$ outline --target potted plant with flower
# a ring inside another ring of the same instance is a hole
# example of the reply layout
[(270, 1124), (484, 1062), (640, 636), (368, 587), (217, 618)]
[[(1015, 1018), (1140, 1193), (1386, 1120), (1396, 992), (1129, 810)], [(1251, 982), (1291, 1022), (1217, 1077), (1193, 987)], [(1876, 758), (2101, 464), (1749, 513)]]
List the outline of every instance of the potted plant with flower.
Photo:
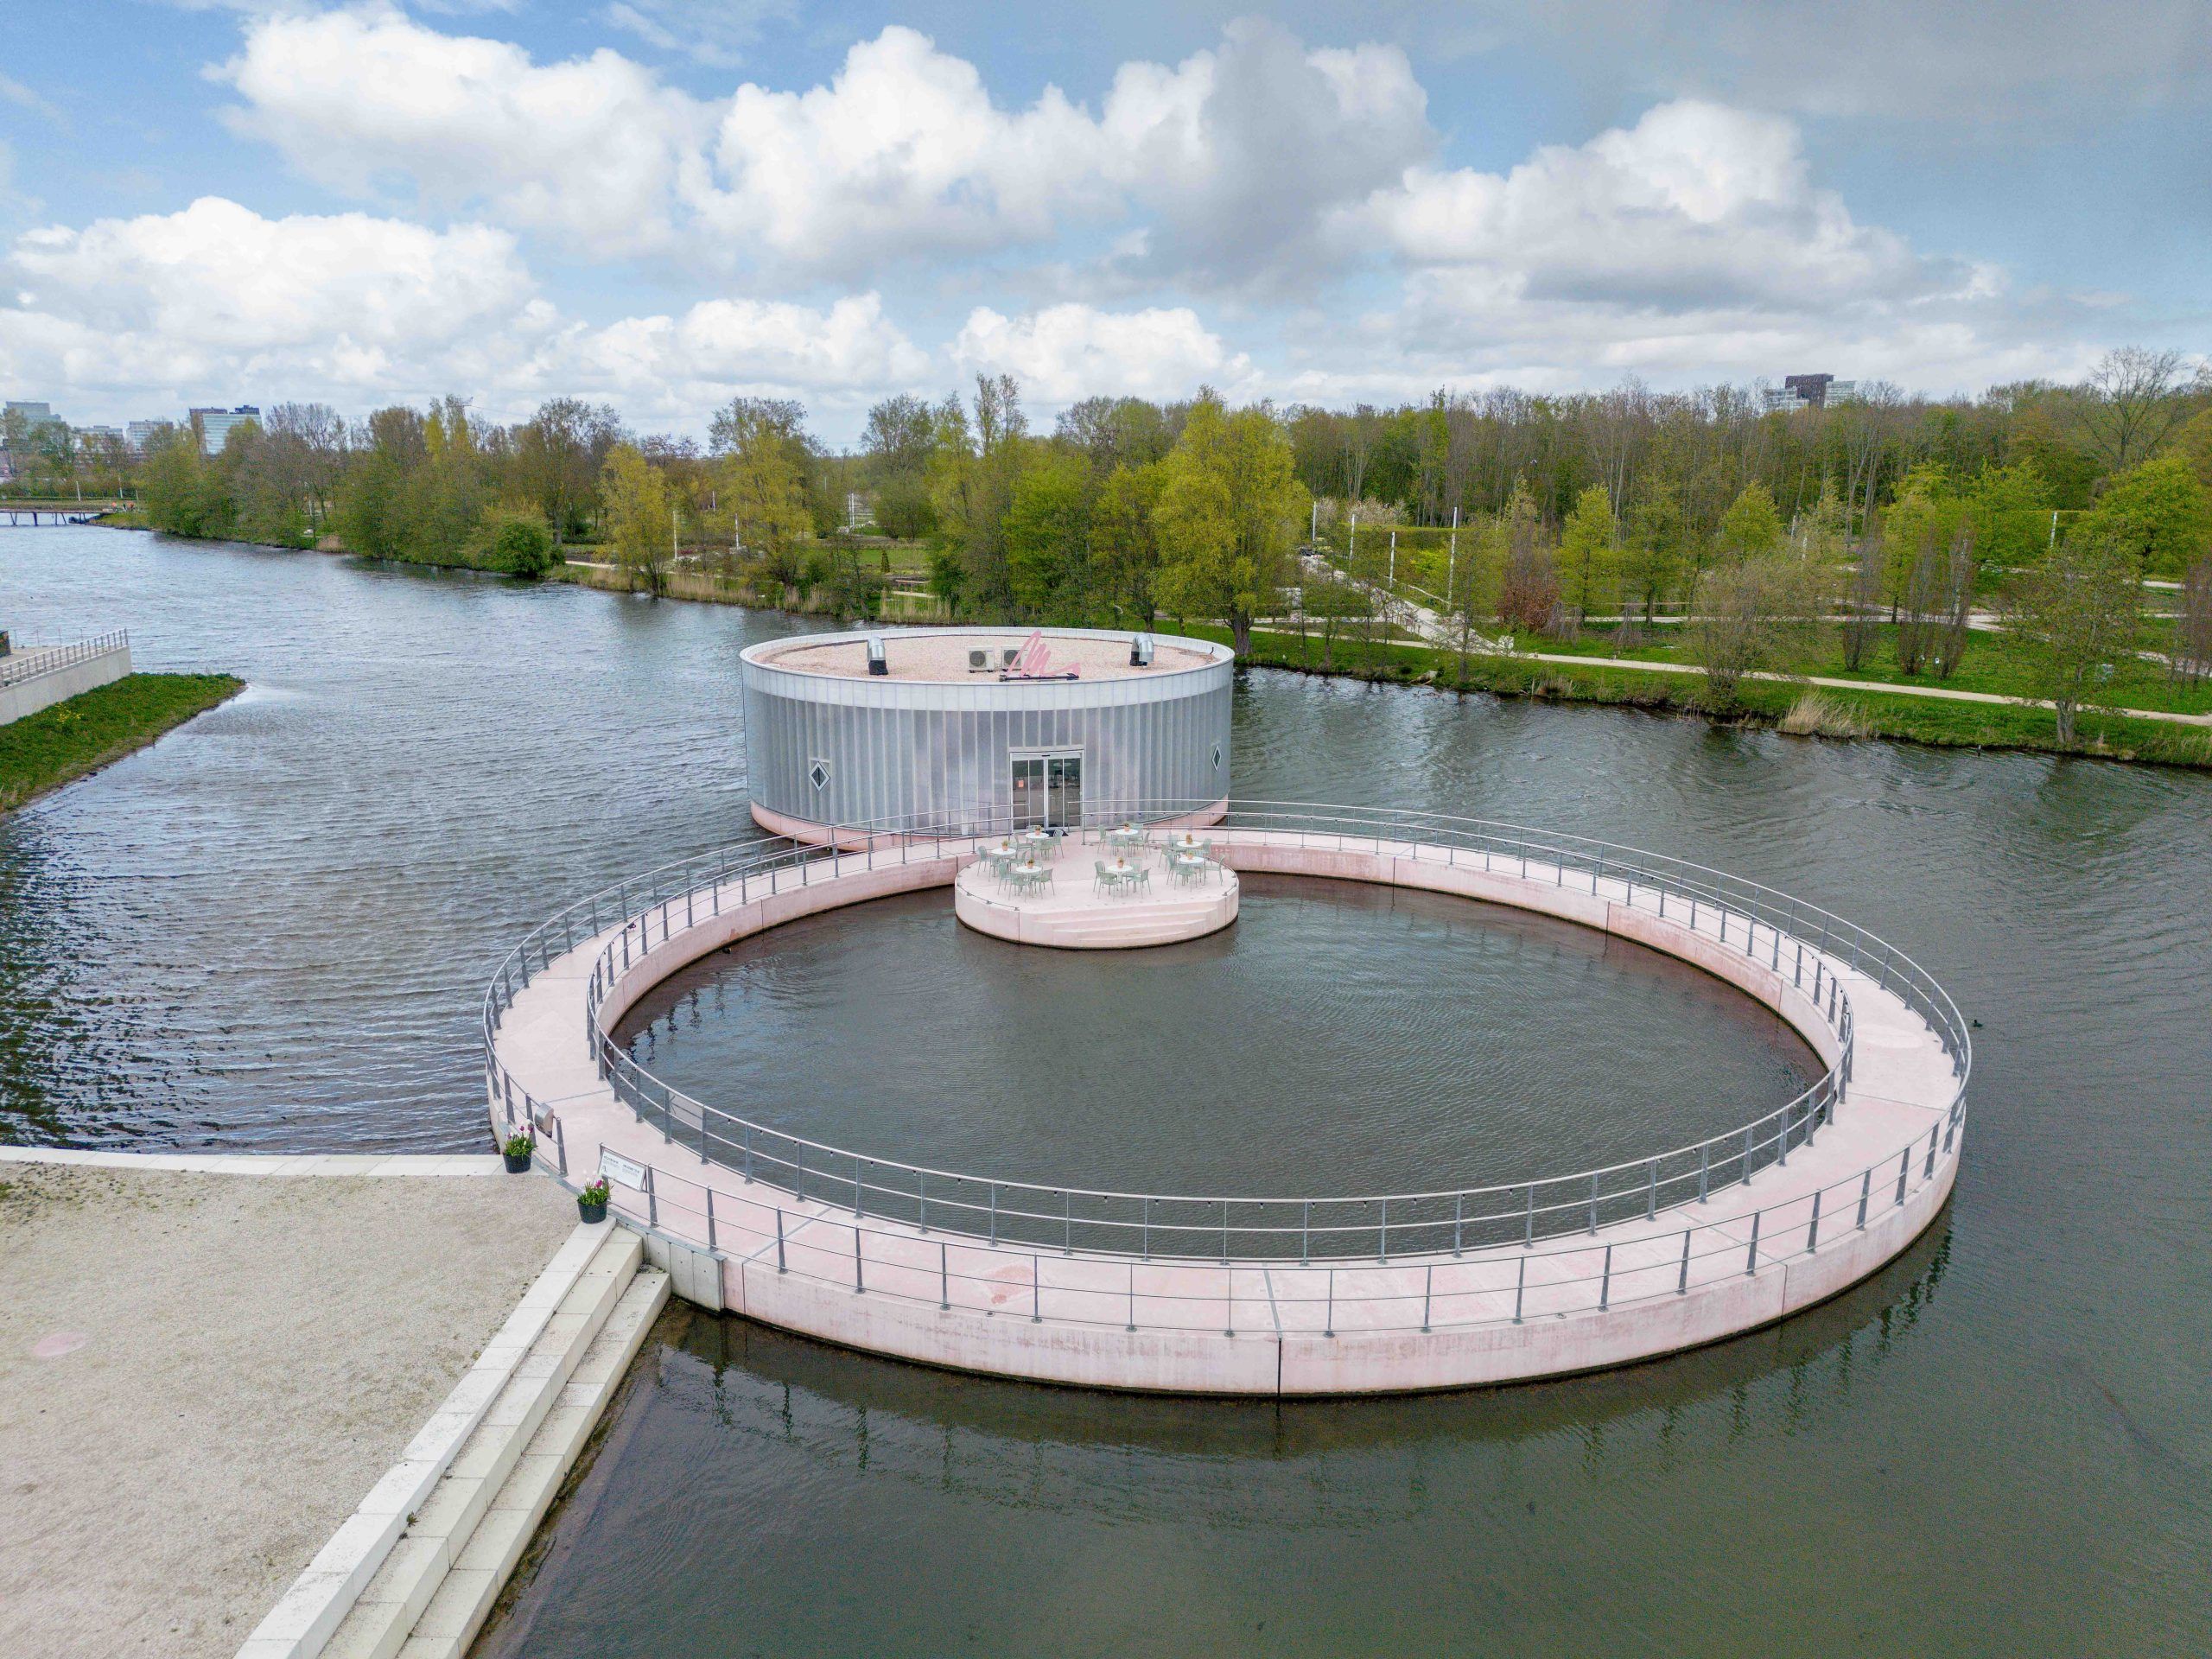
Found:
[(512, 1173), (527, 1173), (532, 1167), (535, 1144), (533, 1136), (525, 1133), (517, 1133), (509, 1136), (501, 1147), (505, 1171)]
[(577, 1201), (581, 1222), (586, 1224), (595, 1224), (606, 1221), (609, 1196), (609, 1184), (603, 1175), (587, 1185), (578, 1192)]

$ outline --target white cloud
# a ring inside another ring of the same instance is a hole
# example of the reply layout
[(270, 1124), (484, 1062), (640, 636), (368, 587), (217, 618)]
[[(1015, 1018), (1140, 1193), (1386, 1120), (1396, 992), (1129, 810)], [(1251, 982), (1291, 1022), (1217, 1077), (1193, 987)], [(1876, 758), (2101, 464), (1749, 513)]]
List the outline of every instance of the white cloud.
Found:
[(1891, 232), (1857, 223), (1835, 192), (1815, 187), (1796, 127), (1778, 118), (1685, 99), (1651, 109), (1631, 128), (1606, 130), (1580, 146), (1546, 145), (1508, 174), (1416, 168), (1340, 222), (1348, 237), (1376, 232), (1411, 265), (1458, 271), (1459, 288), (1536, 301), (1565, 300), (1672, 309), (1763, 303), (1787, 309), (1874, 300), (1908, 301), (1971, 292), (1988, 275), (1960, 262), (1924, 258)]
[(1306, 266), (1322, 252), (1314, 235), (1323, 214), (1393, 182), (1435, 148), (1422, 92), (1403, 53), (1393, 46), (1310, 50), (1274, 25), (1248, 19), (1229, 24), (1219, 49), (1197, 53), (1173, 69), (1154, 63), (1127, 63), (1118, 71), (1103, 109), (1104, 171), (1160, 218), (1133, 263), (1141, 272), (1246, 281), (1261, 276), (1272, 287), (1305, 286), (1315, 274)]
[(740, 390), (844, 402), (880, 388), (923, 382), (930, 361), (887, 316), (875, 294), (846, 296), (824, 308), (743, 300), (709, 299), (678, 315), (625, 318), (601, 326), (564, 317), (538, 293), (507, 231), (466, 224), (442, 232), (362, 213), (266, 219), (235, 203), (211, 196), (177, 213), (29, 232), (0, 261), (0, 280), (22, 286), (13, 308), (0, 308), (0, 357), (11, 390), (35, 387), (98, 397), (111, 414), (119, 395), (175, 404), (199, 397), (321, 397), (352, 410), (460, 389), (493, 414), (517, 414), (545, 394), (575, 391), (615, 397), (637, 416), (693, 426), (713, 404)]
[(987, 307), (974, 309), (949, 350), (963, 374), (1011, 372), (1035, 402), (1050, 408), (1093, 395), (1135, 396), (1160, 399), (1187, 397), (1203, 382), (1232, 395), (1252, 376), (1252, 364), (1244, 353), (1232, 351), (1187, 308), (1151, 308), (1116, 314), (1069, 302), (1013, 319)]
[[(698, 100), (611, 49), (549, 65), (501, 41), (445, 35), (394, 11), (269, 16), (249, 22), (241, 53), (215, 72), (243, 100), (227, 117), (235, 131), (270, 143), (306, 177), (359, 197), (401, 182), (426, 199), (519, 229), (556, 233), (584, 254), (609, 259), (676, 251), (701, 270), (762, 266), (779, 274), (843, 276), (920, 257), (976, 255), (1048, 242), (1072, 224), (1142, 222), (1137, 272), (1191, 280), (1307, 279), (1317, 213), (1384, 185), (1433, 149), (1423, 92), (1396, 48), (1308, 48), (1272, 24), (1233, 22), (1218, 45), (1174, 65), (1122, 64), (1096, 116), (1049, 84), (1025, 107), (999, 104), (973, 64), (896, 24), (853, 46), (827, 83), (794, 91), (742, 83), (724, 100)], [(682, 43), (662, 10), (621, 0), (623, 25), (665, 46)]]
[(522, 48), (488, 39), (444, 35), (392, 12), (264, 16), (247, 25), (243, 52), (214, 72), (245, 100), (226, 116), (235, 131), (270, 143), (300, 174), (347, 195), (372, 195), (385, 181), (404, 180), (429, 200), (451, 207), (473, 203), (510, 227), (553, 232), (601, 257), (628, 257), (664, 248), (672, 241), (675, 198), (699, 186), (712, 110), (608, 48), (572, 60), (538, 66)]
[(885, 391), (929, 384), (931, 360), (885, 316), (880, 297), (872, 293), (840, 299), (825, 310), (795, 304), (723, 299), (700, 302), (682, 315), (627, 318), (601, 327), (573, 324), (553, 339), (512, 379), (510, 391), (546, 396), (573, 392), (613, 398), (635, 416), (684, 428), (696, 428), (710, 408), (737, 393), (798, 396), (812, 404), (842, 407), (872, 401)]
[(1051, 86), (1028, 110), (1010, 113), (996, 107), (972, 64), (938, 51), (926, 36), (895, 25), (853, 47), (830, 83), (800, 92), (776, 92), (749, 84), (738, 88), (721, 119), (713, 150), (717, 182), (695, 205), (725, 235), (755, 239), (763, 249), (794, 264), (836, 267), (941, 250), (982, 250), (1048, 238), (1061, 207), (1097, 199), (1098, 134), (1093, 122)]

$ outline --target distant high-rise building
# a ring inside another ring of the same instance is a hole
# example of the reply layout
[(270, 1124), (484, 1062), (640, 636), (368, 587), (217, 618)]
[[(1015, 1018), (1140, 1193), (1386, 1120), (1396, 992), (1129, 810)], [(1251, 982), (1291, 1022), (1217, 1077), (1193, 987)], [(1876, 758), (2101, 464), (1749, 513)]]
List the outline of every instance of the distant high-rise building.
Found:
[(1770, 411), (1824, 407), (1828, 404), (1850, 400), (1856, 393), (1856, 381), (1840, 380), (1829, 373), (1787, 374), (1779, 388), (1768, 388), (1764, 394), (1765, 408)]
[(3, 407), (6, 414), (18, 414), (33, 425), (47, 423), (54, 419), (49, 403), (16, 400), (8, 400)]
[(142, 454), (156, 430), (164, 426), (175, 425), (174, 422), (162, 420), (142, 419), (129, 421), (124, 430), (125, 443), (133, 454)]
[(221, 453), (232, 430), (248, 421), (258, 423), (261, 411), (257, 406), (240, 405), (229, 410), (219, 407), (193, 408), (188, 416), (200, 431), (204, 454), (214, 455)]

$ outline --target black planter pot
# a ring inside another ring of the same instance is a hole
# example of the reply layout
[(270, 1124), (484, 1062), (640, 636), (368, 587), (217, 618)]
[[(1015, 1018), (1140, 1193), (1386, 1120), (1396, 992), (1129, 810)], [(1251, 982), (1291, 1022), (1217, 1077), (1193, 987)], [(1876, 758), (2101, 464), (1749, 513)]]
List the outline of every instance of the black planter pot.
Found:
[(524, 1173), (531, 1170), (533, 1161), (533, 1153), (526, 1152), (518, 1154), (503, 1151), (502, 1156), (506, 1172), (512, 1173)]
[(607, 1202), (591, 1203), (579, 1197), (577, 1203), (581, 1222), (584, 1224), (599, 1224), (607, 1219)]

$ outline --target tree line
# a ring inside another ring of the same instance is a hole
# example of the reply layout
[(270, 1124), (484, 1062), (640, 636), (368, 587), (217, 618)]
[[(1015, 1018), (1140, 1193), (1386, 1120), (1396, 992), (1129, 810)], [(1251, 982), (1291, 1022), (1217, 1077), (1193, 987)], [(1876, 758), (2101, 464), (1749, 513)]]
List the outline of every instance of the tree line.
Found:
[(970, 396), (887, 397), (870, 410), (859, 443), (842, 454), (812, 436), (798, 403), (740, 397), (712, 414), (707, 440), (632, 434), (613, 408), (560, 397), (512, 426), (484, 421), (461, 399), (381, 410), (353, 424), (320, 404), (282, 404), (207, 457), (188, 429), (159, 434), (139, 467), (146, 514), (156, 527), (426, 561), (536, 574), (563, 556), (605, 562), (653, 592), (686, 567), (706, 570), (763, 601), (873, 614), (892, 573), (892, 547), (910, 549), (906, 579), (941, 615), (1146, 626), (1160, 618), (1226, 622), (1242, 648), (1257, 619), (1334, 635), (1421, 607), (1467, 639), (1495, 625), (1567, 638), (1599, 626), (1631, 645), (1640, 630), (1675, 621), (1707, 659), (1716, 690), (1785, 660), (1805, 628), (1838, 625), (1851, 667), (1881, 645), (1905, 674), (1950, 675), (1967, 652), (1975, 611), (2009, 605), (2024, 632), (2063, 631), (2031, 604), (2148, 580), (2177, 584), (2176, 671), (2202, 673), (2212, 641), (2191, 645), (2212, 575), (2212, 381), (2171, 353), (2115, 351), (2082, 384), (2014, 383), (1971, 400), (1910, 397), (1878, 382), (1828, 405), (1775, 409), (1745, 389), (1540, 397), (1505, 391), (1393, 408), (1232, 407), (1208, 390), (1184, 402), (1091, 397), (1036, 429), (1010, 376), (979, 376)]

